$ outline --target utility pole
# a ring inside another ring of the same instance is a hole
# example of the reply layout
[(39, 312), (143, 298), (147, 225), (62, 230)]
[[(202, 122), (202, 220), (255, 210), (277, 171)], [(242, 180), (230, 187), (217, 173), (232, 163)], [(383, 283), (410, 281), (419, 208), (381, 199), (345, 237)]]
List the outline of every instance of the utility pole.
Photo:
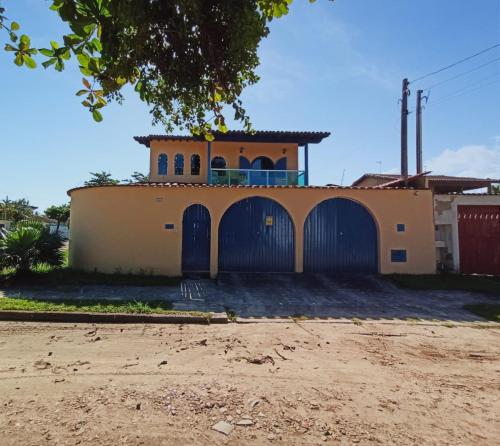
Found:
[(408, 111), (408, 96), (410, 95), (409, 86), (409, 82), (407, 78), (404, 78), (402, 84), (401, 112), (401, 176), (407, 179), (408, 175), (408, 139), (407, 135), (408, 131), (407, 123)]
[(423, 163), (422, 140), (422, 96), (423, 90), (418, 90), (417, 93), (416, 118), (416, 173), (419, 174), (423, 172)]

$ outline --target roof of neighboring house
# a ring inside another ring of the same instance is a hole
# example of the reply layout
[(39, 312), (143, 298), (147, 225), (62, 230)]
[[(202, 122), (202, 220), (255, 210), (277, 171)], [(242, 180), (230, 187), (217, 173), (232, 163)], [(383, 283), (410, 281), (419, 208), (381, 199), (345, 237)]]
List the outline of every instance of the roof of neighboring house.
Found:
[[(219, 132), (212, 132), (216, 141), (243, 142), (278, 143), (295, 143), (301, 146), (310, 143), (319, 143), (325, 138), (330, 136), (330, 132), (304, 131), (269, 131), (256, 131), (252, 133), (241, 131), (229, 131), (225, 133)], [(141, 144), (149, 147), (152, 140), (176, 141), (205, 141), (204, 135), (149, 135), (147, 136), (135, 136), (134, 139)]]
[(364, 180), (368, 178), (387, 180), (378, 186), (394, 186), (402, 182), (410, 183), (414, 180), (423, 176), (428, 180), (429, 187), (444, 188), (458, 188), (464, 190), (476, 189), (478, 188), (487, 187), (494, 183), (500, 182), (500, 180), (488, 178), (463, 177), (442, 175), (429, 175), (426, 173), (409, 176), (406, 180), (398, 174), (383, 174), (367, 173), (362, 176), (353, 182), (351, 186), (356, 186)]
[(147, 182), (143, 183), (132, 183), (112, 185), (82, 186), (73, 188), (67, 191), (68, 196), (74, 191), (82, 189), (118, 187), (122, 188), (131, 187), (169, 188), (242, 188), (265, 189), (296, 189), (300, 190), (313, 189), (331, 189), (354, 190), (413, 190), (416, 188), (408, 187), (386, 187), (374, 186), (370, 187), (338, 186), (306, 186), (290, 185), (286, 186), (278, 185), (267, 186), (263, 185), (214, 185), (203, 183), (181, 183), (159, 182)]

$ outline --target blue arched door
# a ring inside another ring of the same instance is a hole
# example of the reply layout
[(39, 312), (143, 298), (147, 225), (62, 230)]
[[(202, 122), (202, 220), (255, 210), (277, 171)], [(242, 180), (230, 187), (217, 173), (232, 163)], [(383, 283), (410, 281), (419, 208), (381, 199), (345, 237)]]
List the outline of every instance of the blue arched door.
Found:
[(195, 204), (190, 206), (184, 211), (183, 220), (182, 251), (182, 272), (206, 272), (210, 270), (210, 242), (211, 220), (209, 212), (203, 205)]
[(219, 225), (219, 271), (248, 272), (294, 272), (294, 230), (292, 221), (286, 210), (279, 204), (271, 199), (259, 197), (252, 197), (240, 201), (232, 205), (224, 214)]
[(306, 220), (304, 228), (304, 272), (349, 273), (376, 273), (378, 268), (377, 231), (375, 221), (369, 212), (361, 205), (349, 199), (336, 198), (324, 201), (319, 204), (311, 211)]

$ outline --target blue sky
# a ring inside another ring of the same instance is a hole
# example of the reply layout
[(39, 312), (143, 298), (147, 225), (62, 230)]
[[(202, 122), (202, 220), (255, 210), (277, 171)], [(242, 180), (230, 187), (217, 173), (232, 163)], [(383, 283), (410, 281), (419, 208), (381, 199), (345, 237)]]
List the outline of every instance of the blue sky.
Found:
[[(418, 0), (318, 0), (314, 5), (305, 0), (295, 0), (289, 15), (272, 23), (270, 36), (259, 47), (261, 82), (245, 91), (243, 98), (256, 129), (287, 130), (328, 130), (332, 136), (310, 150), (310, 179), (312, 184), (340, 183), (345, 168), (343, 184), (349, 184), (364, 172), (397, 171), (399, 164), (399, 99), (402, 77), (413, 79), (500, 42), (500, 0)], [(148, 151), (133, 140), (131, 136), (163, 132), (159, 127), (152, 127), (147, 108), (128, 90), (123, 106), (113, 105), (104, 110), (104, 122), (95, 123), (74, 94), (81, 86), (81, 76), (74, 63), (63, 74), (51, 70), (18, 68), (12, 62), (12, 54), (0, 51), (1, 106), (0, 111), (0, 197), (26, 198), (43, 209), (49, 205), (67, 201), (66, 189), (83, 184), (91, 171), (107, 170), (120, 180), (136, 170), (148, 172)], [(424, 114), (424, 165), (436, 173), (500, 177), (500, 60), (470, 73), (431, 89), (429, 102)], [(9, 16), (20, 23), (23, 31), (30, 35), (35, 47), (46, 47), (50, 39), (61, 35), (65, 30), (45, 0), (2, 0)], [(411, 85), (410, 107), (414, 106), (416, 88), (423, 89), (500, 57), (500, 47), (453, 69)], [(410, 172), (414, 171), (414, 117), (409, 118), (409, 148)]]

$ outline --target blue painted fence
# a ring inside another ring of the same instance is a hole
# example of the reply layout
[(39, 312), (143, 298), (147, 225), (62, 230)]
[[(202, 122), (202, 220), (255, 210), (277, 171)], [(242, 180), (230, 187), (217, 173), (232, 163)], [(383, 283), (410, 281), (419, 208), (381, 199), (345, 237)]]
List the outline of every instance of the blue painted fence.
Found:
[(320, 203), (311, 211), (306, 220), (304, 228), (304, 272), (345, 273), (376, 273), (378, 269), (377, 238), (377, 231), (375, 223), (370, 213), (361, 205), (349, 199), (330, 199)]
[(222, 217), (219, 227), (219, 271), (246, 272), (294, 272), (294, 231), (293, 224), (286, 210), (276, 202), (268, 198), (252, 197), (240, 201), (231, 206)]

